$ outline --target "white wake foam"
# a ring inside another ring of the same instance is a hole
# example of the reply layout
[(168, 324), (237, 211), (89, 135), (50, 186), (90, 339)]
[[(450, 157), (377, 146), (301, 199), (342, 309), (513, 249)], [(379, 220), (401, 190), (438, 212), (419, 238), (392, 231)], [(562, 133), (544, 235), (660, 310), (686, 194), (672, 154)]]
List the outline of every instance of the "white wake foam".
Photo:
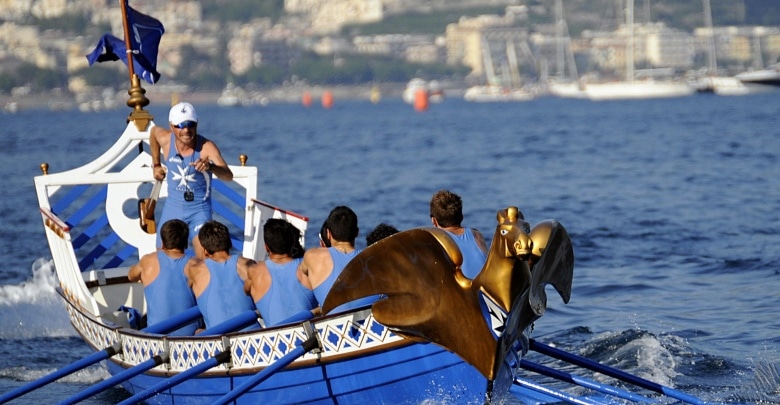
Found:
[[(80, 370), (57, 380), (57, 382), (62, 383), (93, 384), (101, 381), (111, 376), (104, 366), (95, 366)], [(28, 382), (29, 381), (35, 381), (57, 370), (58, 369), (31, 369), (21, 366), (0, 370), (0, 377), (11, 378), (20, 381)]]
[(71, 326), (61, 297), (56, 293), (55, 289), (58, 284), (52, 260), (37, 259), (32, 266), (32, 277), (19, 285), (0, 285), (0, 339), (20, 339), (34, 337), (51, 337), (74, 336), (75, 332)]

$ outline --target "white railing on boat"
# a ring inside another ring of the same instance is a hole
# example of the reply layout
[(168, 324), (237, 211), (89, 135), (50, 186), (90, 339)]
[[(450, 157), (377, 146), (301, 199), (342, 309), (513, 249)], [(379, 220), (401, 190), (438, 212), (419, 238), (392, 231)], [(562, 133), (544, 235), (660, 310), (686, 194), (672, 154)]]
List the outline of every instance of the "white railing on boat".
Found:
[[(151, 169), (151, 157), (148, 151), (148, 131), (140, 132), (131, 121), (113, 146), (95, 160), (75, 169), (34, 177), (41, 215), (60, 285), (66, 297), (94, 316), (99, 317), (115, 312), (122, 304), (146, 312), (141, 286), (106, 286), (104, 280), (126, 275), (127, 267), (135, 263), (140, 256), (155, 250), (156, 235), (147, 233), (141, 228), (138, 212), (138, 200), (149, 196), (154, 181)], [(269, 218), (285, 218), (305, 232), (308, 218), (257, 200), (257, 168), (253, 166), (229, 165), (234, 174), (233, 181), (227, 183), (214, 178), (212, 182), (212, 199), (214, 217), (230, 227), (234, 246), (243, 256), (259, 260), (265, 259), (262, 237), (262, 224)], [(164, 186), (160, 193), (160, 199), (167, 197), (167, 191)]]
[(296, 360), (297, 364), (342, 358), (349, 355), (366, 354), (413, 343), (393, 333), (390, 329), (376, 321), (369, 309), (320, 318), (313, 322), (303, 322), (282, 327), (260, 330), (250, 333), (232, 333), (221, 336), (204, 336), (172, 337), (149, 334), (117, 326), (110, 326), (73, 306), (67, 305), (66, 309), (75, 328), (88, 344), (98, 351), (119, 342), (122, 352), (113, 360), (126, 368), (138, 365), (161, 353), (167, 353), (169, 362), (157, 366), (151, 370), (151, 374), (170, 374), (185, 371), (229, 346), (232, 359), (231, 364), (216, 366), (205, 374), (224, 375), (226, 370), (231, 374), (253, 373), (272, 364), (293, 350), (315, 332), (320, 336), (322, 347), (319, 353), (309, 353)]

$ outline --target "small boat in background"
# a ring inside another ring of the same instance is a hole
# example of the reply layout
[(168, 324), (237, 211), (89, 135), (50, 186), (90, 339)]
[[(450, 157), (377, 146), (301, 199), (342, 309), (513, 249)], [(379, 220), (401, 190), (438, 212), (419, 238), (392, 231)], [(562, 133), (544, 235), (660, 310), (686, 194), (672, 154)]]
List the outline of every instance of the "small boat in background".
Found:
[(418, 93), (422, 91), (427, 94), (429, 90), (428, 83), (426, 80), (419, 78), (412, 78), (407, 84), (402, 93), (402, 98), (405, 103), (410, 104), (414, 104)]
[(534, 94), (531, 92), (521, 88), (519, 89), (506, 88), (501, 86), (493, 85), (485, 85), (483, 86), (473, 86), (467, 89), (464, 94), (464, 100), (472, 102), (502, 102), (525, 101), (529, 101), (534, 98)]
[(247, 97), (244, 91), (240, 87), (236, 86), (232, 83), (228, 83), (217, 100), (217, 104), (222, 107), (235, 107), (242, 106), (247, 104)]
[(438, 80), (433, 80), (429, 82), (428, 91), (428, 98), (431, 103), (441, 103), (444, 99), (444, 92)]
[(770, 86), (780, 86), (780, 64), (774, 64), (764, 69), (749, 71), (738, 74), (735, 77), (743, 83)]

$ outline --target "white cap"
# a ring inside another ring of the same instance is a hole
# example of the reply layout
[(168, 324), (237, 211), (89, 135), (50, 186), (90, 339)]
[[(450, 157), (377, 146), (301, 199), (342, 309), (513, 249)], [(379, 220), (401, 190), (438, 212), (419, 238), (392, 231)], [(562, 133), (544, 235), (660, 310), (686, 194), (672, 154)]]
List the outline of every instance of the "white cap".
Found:
[(181, 102), (171, 107), (169, 114), (169, 120), (173, 125), (177, 125), (183, 122), (188, 121), (193, 121), (197, 123), (198, 121), (197, 115), (194, 108), (190, 103), (185, 102)]

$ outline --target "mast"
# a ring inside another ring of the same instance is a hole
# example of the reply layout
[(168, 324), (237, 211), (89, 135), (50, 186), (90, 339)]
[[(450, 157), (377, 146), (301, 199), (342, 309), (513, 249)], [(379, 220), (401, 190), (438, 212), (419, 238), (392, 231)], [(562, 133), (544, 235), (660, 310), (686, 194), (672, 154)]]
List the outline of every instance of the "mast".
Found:
[(555, 6), (556, 20), (556, 45), (557, 67), (557, 75), (562, 78), (565, 76), (565, 61), (564, 52), (563, 35), (564, 37), (563, 28), (564, 21), (563, 16), (562, 0), (556, 0)]
[(142, 108), (146, 106), (150, 103), (149, 99), (145, 96), (145, 91), (141, 86), (140, 78), (135, 74), (132, 55), (134, 50), (132, 48), (130, 38), (130, 29), (128, 21), (128, 17), (126, 0), (120, 0), (120, 6), (123, 22), (124, 38), (126, 50), (127, 62), (130, 84), (130, 89), (127, 91), (130, 97), (127, 101), (127, 105), (133, 109), (128, 118), (128, 122), (133, 121), (139, 131), (145, 131), (153, 116), (147, 111)]
[(492, 54), (489, 46), (489, 42), (484, 35), (482, 39), (483, 62), (487, 83), (488, 85), (492, 86), (497, 84), (496, 76), (492, 59)]
[(634, 0), (627, 0), (626, 20), (629, 33), (626, 52), (626, 81), (634, 81), (634, 30), (633, 23), (634, 18), (633, 14), (634, 4)]
[(713, 26), (712, 15), (710, 4), (710, 0), (703, 0), (703, 5), (705, 21), (705, 25), (707, 29), (708, 43), (708, 63), (709, 73), (713, 75), (717, 75), (717, 71), (716, 50), (715, 46)]
[(522, 84), (518, 63), (516, 50), (514, 44), (511, 40), (507, 40), (506, 44), (507, 48), (507, 57), (509, 65), (510, 71), (510, 87), (515, 88), (520, 88)]

